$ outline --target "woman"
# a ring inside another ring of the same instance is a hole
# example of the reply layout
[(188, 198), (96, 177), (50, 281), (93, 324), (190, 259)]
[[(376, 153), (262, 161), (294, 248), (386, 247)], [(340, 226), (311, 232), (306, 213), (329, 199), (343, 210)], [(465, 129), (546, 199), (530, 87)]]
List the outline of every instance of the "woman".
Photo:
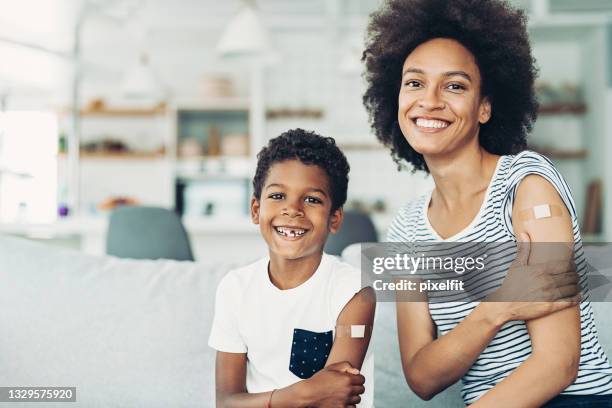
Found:
[[(461, 242), (499, 242), (520, 241), (574, 243), (576, 268), (583, 284), (586, 267), (573, 200), (566, 183), (547, 158), (525, 150), (526, 138), (538, 113), (534, 90), (535, 70), (523, 14), (500, 0), (391, 0), (371, 17), (363, 59), (366, 65), (367, 90), (364, 99), (376, 136), (390, 149), (396, 162), (406, 161), (415, 168), (430, 173), (436, 185), (433, 192), (403, 206), (392, 225), (388, 237), (390, 241)], [(429, 399), (461, 378), (463, 383), (462, 394), (466, 405), (503, 407), (560, 406), (612, 406), (612, 369), (599, 343), (587, 291), (581, 303), (431, 302), (397, 302), (398, 328), (403, 369), (408, 384), (421, 398)], [(528, 263), (549, 262), (551, 255), (533, 245)], [(508, 269), (515, 255), (493, 259)], [(549, 210), (544, 218), (532, 209), (544, 205)]]

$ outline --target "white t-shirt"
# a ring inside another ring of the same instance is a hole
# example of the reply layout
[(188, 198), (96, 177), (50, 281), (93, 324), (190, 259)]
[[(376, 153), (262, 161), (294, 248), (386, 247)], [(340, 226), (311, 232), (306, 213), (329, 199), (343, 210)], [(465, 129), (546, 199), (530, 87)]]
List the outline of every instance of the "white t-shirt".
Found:
[[(229, 272), (222, 280), (217, 288), (214, 318), (208, 344), (217, 351), (247, 354), (247, 371), (246, 386), (249, 393), (264, 392), (285, 387), (310, 377), (324, 366), (333, 342), (335, 328), (338, 317), (345, 306), (361, 288), (360, 272), (330, 255), (324, 254), (319, 267), (308, 280), (296, 288), (281, 290), (272, 284), (268, 275), (268, 257), (246, 266)], [(366, 391), (362, 396), (361, 407), (371, 407), (373, 399), (373, 353), (367, 352), (361, 371), (366, 379)]]

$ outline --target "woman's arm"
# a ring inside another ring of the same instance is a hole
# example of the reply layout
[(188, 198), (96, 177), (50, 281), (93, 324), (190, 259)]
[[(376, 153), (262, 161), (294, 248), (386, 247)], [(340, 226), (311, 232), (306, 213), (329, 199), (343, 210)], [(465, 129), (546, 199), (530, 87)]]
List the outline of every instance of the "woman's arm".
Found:
[[(580, 314), (578, 305), (546, 316), (526, 322), (532, 342), (532, 355), (505, 379), (476, 402), (473, 407), (516, 407), (538, 407), (558, 394), (573, 382), (577, 374), (580, 352)], [(513, 227), (516, 234), (527, 232), (534, 241), (543, 244), (533, 244), (529, 262), (534, 263), (547, 262), (554, 259), (568, 259), (573, 257), (573, 237), (572, 220), (565, 205), (552, 185), (541, 176), (531, 175), (525, 178), (519, 186), (513, 212)], [(540, 204), (548, 204), (561, 209), (561, 215), (521, 222), (518, 214)]]
[(220, 408), (258, 408), (267, 407), (270, 400), (272, 408), (295, 408), (317, 406), (327, 404), (336, 404), (331, 406), (348, 406), (359, 402), (359, 396), (363, 391), (363, 376), (352, 374), (352, 369), (348, 363), (338, 363), (325, 368), (307, 380), (300, 381), (290, 386), (273, 391), (258, 393), (248, 393), (246, 386), (246, 372), (247, 358), (245, 353), (233, 353), (217, 352), (216, 365), (216, 406)]
[(436, 339), (436, 327), (429, 313), (427, 301), (423, 299), (422, 301), (397, 302), (397, 316), (399, 343), (403, 370), (405, 378), (411, 389), (422, 399), (428, 400), (460, 379), (490, 342), (504, 323), (503, 315), (499, 311), (489, 307), (497, 305), (486, 303), (480, 303), (472, 312), (447, 334)]
[[(538, 233), (537, 238), (542, 241), (541, 232), (530, 229), (517, 228), (516, 233), (525, 243), (518, 246), (517, 256), (509, 270), (508, 276), (501, 288), (490, 296), (498, 301), (481, 302), (464, 320), (442, 337), (436, 339), (436, 327), (429, 313), (426, 296), (409, 302), (397, 302), (398, 331), (403, 370), (407, 382), (415, 393), (423, 399), (428, 400), (460, 379), (469, 369), (504, 324), (513, 320), (523, 320), (537, 322), (541, 318), (565, 309), (575, 306), (578, 302), (575, 298), (567, 299), (575, 294), (577, 277), (571, 262), (557, 259), (553, 261), (538, 255), (531, 256), (530, 233)], [(548, 302), (534, 301), (517, 302), (499, 301), (501, 299), (518, 299), (523, 295), (525, 282), (533, 292), (550, 293), (553, 300), (566, 299), (562, 301)], [(568, 280), (567, 284), (558, 281), (551, 286), (550, 282), (553, 277)], [(522, 196), (538, 198), (535, 194), (522, 192), (517, 199), (522, 200)], [(519, 282), (519, 293), (515, 293), (516, 287), (514, 280)], [(557, 237), (561, 236), (556, 230), (550, 233)], [(536, 185), (538, 192), (546, 191)], [(547, 183), (550, 189), (557, 193), (552, 186)], [(529, 206), (528, 202), (521, 205)], [(555, 285), (561, 286), (560, 291)], [(544, 332), (551, 328), (547, 327)]]
[[(542, 317), (577, 304), (577, 300), (549, 302), (511, 302), (495, 301), (481, 302), (471, 313), (449, 332), (436, 339), (436, 327), (429, 313), (426, 295), (411, 293), (411, 301), (400, 301), (396, 302), (398, 332), (404, 377), (411, 388), (421, 399), (428, 400), (460, 379), (468, 370), (504, 324), (513, 320), (528, 320)], [(576, 275), (570, 262), (552, 262), (535, 265), (528, 265), (530, 250), (529, 235), (523, 234), (523, 243), (519, 245), (517, 255), (508, 273), (513, 279), (505, 279), (503, 286), (491, 295), (497, 299), (516, 299), (524, 294), (524, 288), (520, 287), (517, 294), (514, 281), (519, 281), (522, 286), (527, 282), (535, 292), (548, 291), (555, 300), (573, 295), (576, 291), (575, 286), (566, 286), (562, 293), (548, 283), (551, 276), (576, 279)], [(528, 276), (540, 276), (544, 279), (527, 280)]]

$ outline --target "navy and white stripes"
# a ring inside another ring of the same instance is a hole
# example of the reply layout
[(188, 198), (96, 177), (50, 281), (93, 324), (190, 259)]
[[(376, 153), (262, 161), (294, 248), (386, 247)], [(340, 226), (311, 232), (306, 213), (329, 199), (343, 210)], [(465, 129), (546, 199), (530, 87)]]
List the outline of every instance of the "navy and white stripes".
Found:
[[(514, 156), (501, 156), (479, 213), (468, 227), (444, 241), (428, 222), (427, 211), (431, 195), (425, 195), (409, 203), (400, 210), (389, 229), (387, 240), (393, 242), (480, 242), (485, 243), (515, 241), (512, 225), (512, 209), (519, 183), (526, 175), (535, 174), (545, 177), (556, 189), (571, 214), (575, 246), (575, 259), (584, 294), (580, 307), (581, 327), (581, 352), (578, 376), (574, 383), (564, 390), (562, 394), (612, 394), (612, 368), (598, 340), (586, 279), (586, 262), (580, 236), (575, 207), (571, 193), (565, 181), (547, 158), (534, 152), (526, 151)], [(466, 404), (472, 403), (506, 377), (531, 354), (531, 342), (525, 323), (521, 321), (513, 321), (505, 324), (463, 377), (462, 395)], [(429, 311), (441, 335), (450, 331), (477, 306), (477, 302), (441, 302), (437, 300), (429, 303)], [(487, 268), (479, 278), (484, 283), (502, 270), (507, 270), (514, 259), (516, 251), (501, 251), (488, 257), (487, 265), (496, 267)]]

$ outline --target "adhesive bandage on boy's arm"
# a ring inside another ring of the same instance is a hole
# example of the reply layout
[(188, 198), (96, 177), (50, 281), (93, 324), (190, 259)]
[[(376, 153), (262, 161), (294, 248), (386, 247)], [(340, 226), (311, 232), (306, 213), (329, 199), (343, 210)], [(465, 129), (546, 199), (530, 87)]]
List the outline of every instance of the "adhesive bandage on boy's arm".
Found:
[(371, 325), (336, 325), (336, 337), (345, 338), (355, 338), (355, 339), (368, 337), (371, 335), (373, 328)]
[(549, 204), (542, 204), (523, 210), (519, 211), (519, 217), (520, 221), (527, 221), (543, 219), (555, 217), (561, 217), (563, 213), (561, 208), (559, 205)]

